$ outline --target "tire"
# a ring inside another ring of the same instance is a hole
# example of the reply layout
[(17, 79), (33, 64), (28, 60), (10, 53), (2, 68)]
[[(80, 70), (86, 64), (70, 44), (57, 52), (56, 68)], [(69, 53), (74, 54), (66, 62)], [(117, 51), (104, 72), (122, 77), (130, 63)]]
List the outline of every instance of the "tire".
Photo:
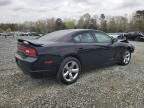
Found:
[(125, 50), (122, 56), (119, 64), (125, 66), (123, 65), (128, 65), (130, 62), (131, 58), (131, 54), (130, 50)]
[(73, 57), (68, 57), (64, 59), (61, 64), (57, 75), (58, 80), (64, 84), (67, 84), (68, 85), (73, 83), (78, 79), (81, 72), (81, 65), (79, 60)]

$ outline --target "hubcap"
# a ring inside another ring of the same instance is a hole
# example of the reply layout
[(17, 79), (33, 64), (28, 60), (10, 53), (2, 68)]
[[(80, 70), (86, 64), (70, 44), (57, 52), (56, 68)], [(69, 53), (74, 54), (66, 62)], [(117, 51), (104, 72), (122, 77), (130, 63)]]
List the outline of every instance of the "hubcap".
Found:
[(124, 54), (124, 59), (123, 60), (125, 64), (128, 64), (130, 60), (130, 52), (128, 51), (127, 50)]
[(76, 79), (79, 73), (79, 66), (77, 62), (73, 61), (68, 61), (70, 62), (66, 63), (63, 69), (63, 76), (65, 80), (70, 82)]

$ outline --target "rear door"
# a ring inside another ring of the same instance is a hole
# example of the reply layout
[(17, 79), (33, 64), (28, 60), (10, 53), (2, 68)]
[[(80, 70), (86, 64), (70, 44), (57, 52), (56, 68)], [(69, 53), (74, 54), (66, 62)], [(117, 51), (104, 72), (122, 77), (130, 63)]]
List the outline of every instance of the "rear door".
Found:
[(95, 50), (96, 52), (95, 43), (95, 39), (92, 33), (87, 31), (88, 32), (83, 32), (79, 33), (73, 37), (75, 42), (76, 42), (77, 50), (78, 50), (78, 54), (81, 60), (82, 60), (83, 66), (91, 66), (95, 64), (95, 60), (94, 57), (98, 56), (94, 54), (96, 54)]

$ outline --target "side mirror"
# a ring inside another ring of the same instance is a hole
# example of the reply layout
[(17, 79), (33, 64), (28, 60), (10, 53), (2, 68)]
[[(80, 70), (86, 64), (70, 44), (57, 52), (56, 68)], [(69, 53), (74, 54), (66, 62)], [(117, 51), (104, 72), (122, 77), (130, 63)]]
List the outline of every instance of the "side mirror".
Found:
[(112, 38), (112, 43), (114, 43), (118, 41), (118, 39), (116, 38)]

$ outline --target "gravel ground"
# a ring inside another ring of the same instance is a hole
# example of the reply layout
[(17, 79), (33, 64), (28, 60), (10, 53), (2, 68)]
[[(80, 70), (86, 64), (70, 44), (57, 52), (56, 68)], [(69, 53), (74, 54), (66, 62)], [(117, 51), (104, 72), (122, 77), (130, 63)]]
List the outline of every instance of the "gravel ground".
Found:
[(75, 83), (71, 85), (67, 86), (59, 83), (58, 84), (56, 80), (47, 78), (37, 79), (33, 79), (28, 76), (23, 74), (21, 70), (18, 69), (15, 63), (14, 56), (16, 49), (16, 39), (10, 38), (6, 39), (0, 37), (0, 108), (36, 108), (34, 107), (42, 108), (66, 108), (77, 107), (86, 108), (144, 108), (144, 43), (140, 42), (129, 42), (136, 46), (136, 50), (132, 57), (131, 63), (127, 66), (123, 66), (115, 65), (103, 68), (97, 69), (93, 71), (87, 72), (81, 75), (80, 79)]

